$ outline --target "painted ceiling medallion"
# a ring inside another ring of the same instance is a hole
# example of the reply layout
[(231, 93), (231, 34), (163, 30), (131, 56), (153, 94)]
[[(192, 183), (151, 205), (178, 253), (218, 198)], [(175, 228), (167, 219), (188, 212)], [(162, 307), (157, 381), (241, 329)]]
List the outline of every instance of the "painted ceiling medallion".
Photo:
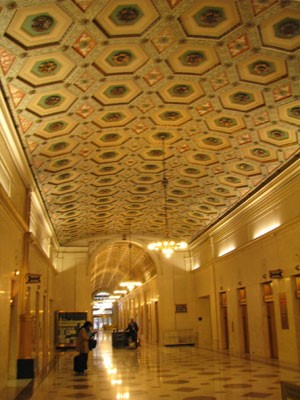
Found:
[(94, 119), (94, 123), (95, 123), (99, 126), (104, 128), (107, 127), (122, 126), (126, 126), (126, 124), (132, 121), (135, 117), (129, 110), (123, 109), (122, 110), (108, 111), (101, 112), (96, 115), (98, 116)]
[(263, 142), (269, 143), (273, 145), (282, 147), (283, 146), (287, 146), (298, 143), (297, 142), (297, 137), (296, 128), (292, 129), (291, 128), (287, 129), (285, 127), (281, 127), (280, 125), (276, 126), (272, 125), (273, 126), (266, 127), (259, 130), (259, 134), (260, 138)]
[(35, 135), (38, 136), (49, 139), (52, 138), (59, 136), (65, 135), (72, 131), (76, 126), (77, 124), (78, 123), (69, 117), (65, 117), (58, 119), (54, 119), (50, 121), (46, 121), (39, 125), (36, 131)]
[(201, 36), (206, 37), (219, 38), (235, 27), (240, 23), (240, 17), (234, 0), (228, 0), (225, 2), (221, 0), (217, 0), (212, 3), (212, 2), (205, 0), (198, 1), (179, 18), (188, 36)]
[(277, 13), (271, 16), (263, 21), (260, 26), (260, 30), (262, 39), (264, 45), (289, 51), (294, 51), (300, 47), (300, 10), (292, 10), (288, 8), (284, 8)]
[(167, 59), (170, 66), (175, 73), (200, 74), (202, 74), (206, 72), (217, 65), (219, 61), (217, 54), (212, 46), (193, 46), (185, 45), (181, 47)]
[(227, 133), (231, 133), (244, 128), (245, 124), (243, 118), (229, 114), (221, 114), (216, 117), (212, 117), (207, 119), (207, 124), (209, 128), (213, 130)]
[(241, 79), (246, 81), (263, 84), (268, 84), (286, 76), (287, 72), (285, 59), (280, 57), (268, 54), (255, 54), (249, 57), (248, 57), (237, 63), (237, 68)]
[(220, 99), (224, 107), (225, 108), (232, 109), (240, 111), (249, 111), (264, 105), (265, 104), (263, 96), (260, 90), (254, 90), (256, 89), (240, 86), (223, 93), (220, 97)]
[(141, 94), (141, 90), (135, 82), (132, 80), (125, 81), (123, 80), (119, 82), (115, 81), (112, 85), (112, 83), (107, 83), (101, 86), (99, 90), (95, 92), (95, 98), (101, 103), (105, 105), (114, 104), (122, 104), (129, 103)]
[(246, 158), (249, 158), (264, 163), (272, 161), (273, 162), (277, 160), (277, 156), (275, 150), (274, 150), (270, 148), (266, 148), (261, 146), (251, 146), (243, 149), (243, 152)]
[(299, 128), (300, 118), (300, 103), (299, 101), (295, 101), (293, 102), (279, 106), (278, 111), (279, 109), (279, 117), (282, 121), (291, 122), (289, 123), (296, 124)]
[(26, 61), (19, 74), (20, 78), (26, 81), (33, 86), (38, 86), (46, 84), (58, 82), (62, 82), (73, 69), (74, 69), (75, 65), (73, 61), (72, 61), (61, 52), (56, 52), (41, 56), (41, 55), (28, 58)]
[(239, 174), (241, 174), (247, 176), (257, 175), (261, 174), (261, 171), (258, 165), (247, 161), (241, 161), (239, 162), (234, 163), (230, 165), (229, 166), (230, 170)]
[(65, 139), (67, 140), (62, 140), (54, 142), (50, 143), (52, 144), (47, 145), (40, 150), (42, 154), (48, 157), (52, 157), (65, 154), (72, 152), (77, 145), (74, 141), (70, 139)]
[(180, 80), (176, 81), (172, 81), (160, 89), (158, 93), (163, 99), (167, 103), (180, 103), (189, 104), (193, 102), (203, 96), (204, 96), (204, 92), (200, 84), (197, 82)]
[(190, 115), (186, 110), (177, 108), (177, 109), (173, 108), (175, 109), (169, 109), (152, 114), (151, 119), (158, 125), (162, 125), (179, 126), (183, 124), (191, 119)]
[(39, 94), (33, 96), (31, 102), (27, 105), (28, 110), (40, 116), (45, 116), (50, 115), (68, 110), (71, 105), (75, 101), (76, 97), (73, 93), (70, 92), (66, 89), (58, 89), (60, 90), (44, 92), (43, 95)]
[(201, 138), (197, 136), (197, 137), (194, 138), (194, 140), (200, 148), (208, 149), (213, 150), (219, 150), (231, 147), (229, 140), (225, 136), (224, 138), (213, 134), (209, 134)]
[(93, 139), (93, 143), (97, 145), (99, 148), (108, 147), (120, 146), (129, 140), (129, 136), (126, 132), (122, 132), (119, 128), (118, 130), (111, 130), (100, 133), (97, 133)]
[(105, 74), (110, 75), (114, 74), (133, 73), (137, 70), (148, 60), (148, 56), (140, 46), (136, 45), (132, 45), (125, 47), (118, 45), (111, 45), (104, 49), (99, 57), (95, 61), (95, 66), (101, 70)]
[(26, 48), (30, 48), (34, 47), (59, 43), (65, 33), (72, 24), (72, 20), (61, 8), (54, 4), (46, 4), (48, 5), (32, 6), (17, 10), (11, 22), (6, 31), (6, 34), (22, 45)]
[(128, 2), (128, 0), (115, 0), (107, 2), (104, 8), (100, 12), (95, 19), (96, 24), (103, 30), (108, 37), (113, 37), (122, 35), (131, 36), (140, 36), (151, 26), (152, 26), (159, 17), (158, 12), (150, 0), (136, 0), (133, 2)]

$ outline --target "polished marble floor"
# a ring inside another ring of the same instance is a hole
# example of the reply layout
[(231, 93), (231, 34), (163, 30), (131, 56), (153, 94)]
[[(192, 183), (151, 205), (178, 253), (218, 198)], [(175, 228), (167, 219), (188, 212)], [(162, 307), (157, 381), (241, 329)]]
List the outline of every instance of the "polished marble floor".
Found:
[(34, 400), (65, 400), (69, 399), (116, 400), (120, 399), (149, 400), (169, 399), (174, 400), (216, 400), (261, 399), (278, 400), (282, 399), (280, 381), (287, 381), (299, 384), (300, 380), (300, 370), (288, 368), (283, 368), (265, 363), (251, 361), (189, 346), (171, 347), (164, 347), (144, 345), (134, 350), (112, 347), (111, 334), (100, 334), (97, 347), (89, 356), (89, 367), (86, 376), (76, 376), (72, 369), (74, 352), (61, 353), (56, 367), (41, 384), (34, 388), (34, 393), (30, 398)]

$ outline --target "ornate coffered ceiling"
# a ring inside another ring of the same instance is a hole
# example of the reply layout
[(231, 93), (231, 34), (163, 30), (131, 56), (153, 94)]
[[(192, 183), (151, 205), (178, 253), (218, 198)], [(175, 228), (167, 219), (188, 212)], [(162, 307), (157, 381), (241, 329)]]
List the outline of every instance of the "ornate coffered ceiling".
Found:
[[(1, 84), (16, 127), (60, 243), (64, 245), (83, 242), (97, 235), (120, 236), (127, 232), (129, 219), (133, 235), (158, 238), (164, 230), (162, 184), (162, 160), (165, 155), (169, 181), (168, 192), (169, 217), (172, 236), (192, 240), (299, 154), (300, 99), (299, 94), (300, 1), (252, 0), (152, 0), (109, 0), (85, 0), (35, 1), (1, 1), (1, 27), (0, 58), (2, 73)], [(166, 138), (166, 155), (162, 151), (162, 135)]]

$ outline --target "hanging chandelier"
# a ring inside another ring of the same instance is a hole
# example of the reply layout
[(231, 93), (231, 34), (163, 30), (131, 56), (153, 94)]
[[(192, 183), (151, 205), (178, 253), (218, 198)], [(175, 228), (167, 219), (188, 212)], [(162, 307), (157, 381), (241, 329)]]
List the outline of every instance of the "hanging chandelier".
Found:
[(178, 242), (170, 238), (169, 233), (168, 209), (167, 204), (167, 191), (168, 179), (166, 175), (166, 168), (165, 145), (165, 136), (162, 136), (163, 150), (163, 177), (162, 182), (164, 197), (164, 212), (165, 230), (165, 234), (164, 238), (160, 241), (151, 243), (147, 246), (149, 250), (161, 251), (163, 255), (167, 258), (171, 257), (174, 251), (187, 249), (188, 245), (185, 241), (180, 241)]
[(135, 280), (132, 277), (132, 256), (131, 254), (132, 244), (130, 240), (130, 227), (129, 229), (129, 239), (128, 243), (129, 255), (129, 279), (126, 281), (124, 281), (119, 284), (121, 287), (125, 287), (130, 292), (137, 287), (141, 286), (142, 284), (142, 282)]

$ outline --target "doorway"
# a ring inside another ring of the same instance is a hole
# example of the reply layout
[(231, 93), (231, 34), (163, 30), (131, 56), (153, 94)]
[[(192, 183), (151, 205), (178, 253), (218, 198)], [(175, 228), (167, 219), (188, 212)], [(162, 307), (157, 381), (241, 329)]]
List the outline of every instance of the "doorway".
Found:
[(249, 338), (248, 317), (247, 300), (246, 293), (246, 289), (244, 288), (240, 288), (239, 290), (238, 288), (239, 302), (239, 309), (240, 323), (242, 330), (241, 329), (242, 335), (241, 334), (242, 347), (242, 351), (246, 354), (250, 353), (249, 344)]
[(198, 346), (206, 348), (212, 348), (212, 339), (211, 316), (211, 310), (210, 299), (209, 295), (204, 297), (198, 298), (197, 304), (198, 321), (197, 326)]
[(276, 324), (275, 313), (274, 300), (272, 282), (267, 282), (263, 284), (263, 291), (264, 295), (263, 298), (265, 306), (267, 327), (268, 338), (269, 356), (274, 359), (278, 359), (278, 348), (277, 339)]
[(220, 292), (219, 295), (220, 308), (221, 330), (221, 343), (222, 349), (227, 350), (229, 350), (229, 333), (228, 322), (227, 301), (227, 293), (225, 292)]

